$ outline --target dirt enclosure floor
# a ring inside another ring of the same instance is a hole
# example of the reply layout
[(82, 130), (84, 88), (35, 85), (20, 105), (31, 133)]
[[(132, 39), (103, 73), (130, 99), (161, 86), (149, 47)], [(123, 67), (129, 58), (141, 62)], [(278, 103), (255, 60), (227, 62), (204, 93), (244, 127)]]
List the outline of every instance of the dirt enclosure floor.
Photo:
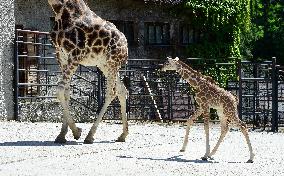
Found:
[[(122, 176), (155, 176), (159, 175), (164, 176), (170, 176), (193, 175), (198, 176), (227, 175), (238, 176), (249, 175), (260, 176), (284, 175), (284, 133), (249, 132), (254, 151), (256, 155), (254, 163), (245, 163), (249, 158), (249, 152), (243, 136), (241, 132), (236, 130), (231, 130), (228, 134), (217, 152), (214, 156), (214, 160), (204, 161), (200, 159), (205, 153), (205, 138), (203, 126), (199, 125), (194, 125), (191, 130), (187, 151), (183, 153), (179, 152), (181, 148), (185, 131), (185, 127), (177, 124), (173, 125), (146, 124), (130, 123), (129, 128), (130, 133), (125, 143), (119, 143), (114, 140), (120, 135), (122, 128), (121, 124), (107, 123), (101, 123), (96, 134), (94, 144), (83, 144), (83, 140), (92, 124), (76, 124), (83, 129), (82, 137), (77, 142), (73, 139), (70, 130), (67, 138), (69, 142), (64, 145), (53, 144), (53, 142), (60, 130), (61, 124), (55, 123), (38, 123), (0, 122), (0, 175), (6, 176), (11, 175), (81, 175), (103, 176), (107, 175)], [(210, 142), (211, 148), (213, 148), (220, 134), (220, 128), (216, 125), (211, 124), (210, 133)]]

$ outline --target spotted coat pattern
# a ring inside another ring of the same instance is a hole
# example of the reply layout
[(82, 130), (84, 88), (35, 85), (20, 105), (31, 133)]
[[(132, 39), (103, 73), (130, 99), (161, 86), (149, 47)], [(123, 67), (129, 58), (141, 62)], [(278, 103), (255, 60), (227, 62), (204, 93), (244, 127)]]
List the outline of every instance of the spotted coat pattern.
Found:
[(61, 69), (63, 77), (58, 86), (58, 97), (63, 107), (63, 125), (60, 133), (55, 142), (62, 143), (66, 142), (65, 137), (69, 125), (76, 140), (81, 134), (81, 129), (77, 128), (73, 120), (70, 116), (68, 104), (70, 97), (70, 81), (79, 64), (87, 66), (96, 66), (102, 71), (106, 78), (107, 86), (105, 103), (98, 115), (96, 122), (92, 127), (88, 135), (85, 140), (85, 143), (93, 143), (93, 136), (108, 106), (117, 95), (121, 104), (121, 108), (123, 124), (123, 133), (118, 139), (118, 141), (124, 141), (128, 133), (128, 125), (126, 119), (126, 110), (125, 103), (127, 94), (127, 90), (121, 81), (120, 82), (118, 71), (124, 63), (126, 64), (128, 56), (128, 50), (127, 41), (125, 35), (117, 29), (115, 25), (103, 19), (95, 14), (87, 5), (83, 0), (47, 0), (55, 13), (55, 20), (51, 35), (52, 41), (56, 49), (57, 59)]

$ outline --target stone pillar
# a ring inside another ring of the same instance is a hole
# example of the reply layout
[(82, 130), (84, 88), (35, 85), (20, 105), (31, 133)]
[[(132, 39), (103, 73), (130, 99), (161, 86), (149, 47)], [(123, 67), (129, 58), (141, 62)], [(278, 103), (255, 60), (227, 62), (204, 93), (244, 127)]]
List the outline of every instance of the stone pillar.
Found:
[(13, 43), (15, 31), (15, 27), (14, 4), (14, 0), (1, 0), (0, 7), (0, 12), (1, 10), (0, 17), (0, 120), (9, 120), (14, 118), (13, 87), (13, 60), (14, 56)]

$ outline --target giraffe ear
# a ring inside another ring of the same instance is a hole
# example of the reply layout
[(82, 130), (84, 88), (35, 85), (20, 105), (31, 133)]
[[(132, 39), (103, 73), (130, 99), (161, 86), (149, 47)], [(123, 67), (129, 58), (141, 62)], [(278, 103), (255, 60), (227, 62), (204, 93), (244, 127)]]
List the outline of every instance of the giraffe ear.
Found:
[(173, 60), (178, 61), (179, 61), (179, 58), (177, 57)]
[(167, 58), (168, 60), (172, 60), (172, 57), (168, 56)]

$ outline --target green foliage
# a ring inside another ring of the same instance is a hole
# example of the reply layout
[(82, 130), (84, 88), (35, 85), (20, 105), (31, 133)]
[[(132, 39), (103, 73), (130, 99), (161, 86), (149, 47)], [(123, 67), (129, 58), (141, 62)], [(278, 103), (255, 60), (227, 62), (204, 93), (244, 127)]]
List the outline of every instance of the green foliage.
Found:
[(205, 58), (211, 59), (214, 58), (225, 57), (229, 57), (231, 54), (230, 50), (231, 45), (227, 43), (215, 42), (217, 43), (203, 41), (205, 42), (202, 42), (194, 44), (187, 46), (187, 53), (188, 53), (190, 57)]
[[(236, 75), (237, 69), (236, 64), (237, 58), (219, 58), (215, 59), (202, 59), (186, 60), (182, 60), (186, 63), (192, 67), (196, 70), (200, 71), (204, 75), (210, 76), (211, 77), (218, 83), (220, 87), (226, 88), (229, 81), (238, 81), (237, 78), (237, 73)], [(231, 60), (230, 64), (226, 61)]]
[(270, 59), (274, 56), (278, 58), (278, 62), (284, 64), (284, 0), (275, 0), (271, 1), (265, 0), (253, 0), (252, 11), (252, 26), (250, 31), (243, 34), (242, 39), (243, 37), (242, 50), (242, 55), (251, 55), (253, 60), (259, 60), (259, 58), (266, 59)]
[[(173, 11), (175, 15), (180, 16), (182, 20), (188, 21), (192, 26), (203, 34), (201, 40), (189, 45), (187, 48), (188, 57), (195, 57), (209, 59), (214, 59), (218, 62), (229, 62), (233, 63), (234, 59), (216, 59), (219, 58), (243, 57), (250, 58), (255, 61), (257, 60), (270, 59), (275, 56), (280, 64), (284, 64), (284, 0), (184, 0), (182, 3), (175, 7)], [(225, 74), (217, 72), (219, 68), (203, 66), (204, 73), (211, 76), (220, 83), (223, 87), (228, 79), (235, 80), (237, 79), (230, 76), (235, 75), (234, 71), (228, 76)]]
[[(203, 73), (210, 76), (219, 83), (220, 87), (226, 87), (227, 81), (237, 81), (236, 72), (236, 68), (234, 64), (235, 60), (233, 57), (240, 57), (243, 49), (242, 47), (244, 42), (241, 40), (244, 34), (250, 35), (249, 31), (251, 30), (251, 4), (253, 4), (253, 0), (185, 0), (180, 5), (176, 6), (173, 12), (182, 18), (203, 34), (200, 41), (194, 43), (187, 46), (188, 57), (195, 57), (206, 59), (201, 62)], [(233, 65), (214, 65), (219, 62), (229, 62)], [(206, 61), (214, 59), (214, 64), (207, 64)], [(182, 17), (186, 16), (186, 18)]]
[(188, 16), (188, 21), (196, 28), (200, 30), (204, 35), (200, 43), (196, 43), (189, 46), (189, 56), (210, 58), (211, 57), (227, 57), (234, 56), (238, 57), (242, 53), (240, 52), (241, 36), (242, 32), (250, 31), (250, 6), (251, 0), (184, 0), (180, 5), (176, 7), (174, 12), (178, 15), (184, 16)]

